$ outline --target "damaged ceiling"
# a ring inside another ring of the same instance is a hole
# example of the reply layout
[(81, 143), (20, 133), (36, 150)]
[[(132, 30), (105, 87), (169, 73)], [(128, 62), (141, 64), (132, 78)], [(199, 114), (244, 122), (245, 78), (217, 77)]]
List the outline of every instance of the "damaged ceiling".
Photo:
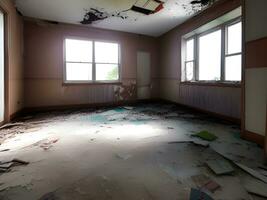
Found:
[(79, 24), (101, 28), (116, 30), (153, 36), (159, 36), (185, 21), (197, 12), (213, 3), (216, 0), (122, 0), (74, 0), (49, 0), (45, 1), (41, 0), (16, 0), (17, 9), (25, 16), (40, 19), (75, 24)]

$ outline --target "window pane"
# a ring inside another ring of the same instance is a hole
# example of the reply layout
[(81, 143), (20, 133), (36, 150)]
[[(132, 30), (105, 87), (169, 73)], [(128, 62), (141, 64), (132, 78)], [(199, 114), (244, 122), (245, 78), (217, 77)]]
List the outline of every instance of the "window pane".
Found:
[(118, 63), (119, 49), (119, 45), (115, 43), (96, 42), (95, 42), (95, 62), (98, 63)]
[(199, 40), (199, 80), (220, 80), (221, 72), (221, 30), (219, 30), (200, 37)]
[(66, 80), (69, 81), (85, 81), (92, 80), (92, 64), (82, 63), (66, 63)]
[(228, 52), (226, 53), (230, 54), (237, 53), (241, 52), (242, 46), (242, 26), (240, 21), (239, 23), (237, 23), (228, 27), (228, 42), (227, 46), (228, 48)]
[(92, 62), (92, 43), (91, 41), (79, 40), (70, 39), (66, 39), (65, 43), (66, 59), (67, 62)]
[(186, 41), (186, 61), (190, 61), (194, 60), (194, 39), (193, 39)]
[(194, 62), (190, 62), (186, 63), (186, 81), (192, 81), (193, 79), (193, 74), (194, 66)]
[(96, 80), (102, 80), (100, 81), (107, 80), (118, 80), (119, 78), (118, 69), (118, 65), (114, 64), (96, 64)]
[(238, 55), (234, 56), (226, 57), (225, 66), (225, 80), (230, 81), (241, 81), (241, 63), (241, 55)]

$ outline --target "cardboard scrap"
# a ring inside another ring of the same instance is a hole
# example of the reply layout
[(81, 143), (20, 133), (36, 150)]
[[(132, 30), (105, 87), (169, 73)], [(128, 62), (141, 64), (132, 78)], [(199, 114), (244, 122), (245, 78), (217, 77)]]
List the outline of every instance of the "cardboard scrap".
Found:
[(194, 182), (195, 182), (196, 186), (200, 189), (209, 191), (213, 193), (222, 186), (219, 185), (219, 184), (212, 180), (207, 176), (203, 174), (199, 174), (201, 175), (196, 175), (191, 177)]
[(227, 161), (222, 159), (218, 159), (216, 160), (211, 160), (206, 162), (206, 163), (211, 170), (217, 175), (222, 175), (229, 174), (234, 172), (234, 170), (230, 163)]
[(217, 138), (218, 137), (213, 134), (207, 131), (201, 131), (197, 133), (192, 135), (194, 137), (198, 137), (204, 140), (211, 141), (213, 141), (217, 139)]
[(212, 198), (208, 195), (202, 191), (197, 189), (191, 188), (190, 196), (190, 200), (213, 200), (213, 198)]
[(266, 183), (267, 183), (267, 177), (252, 169), (242, 164), (235, 162), (236, 165), (240, 168), (248, 173), (254, 177)]

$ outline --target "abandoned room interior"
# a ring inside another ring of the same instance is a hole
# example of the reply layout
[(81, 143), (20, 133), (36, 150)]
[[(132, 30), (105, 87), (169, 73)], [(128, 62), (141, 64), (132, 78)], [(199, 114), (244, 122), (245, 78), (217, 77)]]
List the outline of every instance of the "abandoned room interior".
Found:
[(260, 200), (267, 199), (267, 0), (81, 0), (0, 0), (0, 200)]

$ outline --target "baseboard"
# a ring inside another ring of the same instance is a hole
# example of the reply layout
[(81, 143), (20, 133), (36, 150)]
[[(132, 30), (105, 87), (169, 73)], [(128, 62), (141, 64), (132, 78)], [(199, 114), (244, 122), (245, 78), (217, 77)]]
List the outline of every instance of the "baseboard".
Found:
[(13, 119), (17, 118), (23, 114), (24, 110), (25, 109), (22, 109), (10, 115), (9, 120), (10, 121), (15, 120)]
[(231, 117), (218, 113), (210, 111), (209, 111), (202, 109), (192, 106), (188, 105), (175, 102), (169, 100), (161, 99), (160, 100), (160, 101), (168, 103), (176, 104), (176, 105), (184, 107), (188, 109), (189, 109), (202, 113), (215, 117), (221, 119), (225, 121), (228, 121), (238, 125), (242, 124), (241, 123), (241, 119)]
[(242, 134), (242, 138), (244, 139), (255, 143), (262, 147), (264, 147), (265, 143), (265, 137), (262, 135), (260, 135), (256, 133), (245, 130), (246, 131)]
[(113, 107), (120, 106), (133, 105), (139, 103), (145, 103), (154, 102), (158, 102), (158, 99), (149, 99), (145, 100), (132, 100), (120, 101), (112, 102), (100, 103), (82, 104), (76, 104), (64, 105), (46, 106), (32, 107), (28, 107), (24, 108), (22, 112), (24, 115), (26, 114), (51, 111), (59, 111), (71, 109), (79, 109), (94, 108)]

